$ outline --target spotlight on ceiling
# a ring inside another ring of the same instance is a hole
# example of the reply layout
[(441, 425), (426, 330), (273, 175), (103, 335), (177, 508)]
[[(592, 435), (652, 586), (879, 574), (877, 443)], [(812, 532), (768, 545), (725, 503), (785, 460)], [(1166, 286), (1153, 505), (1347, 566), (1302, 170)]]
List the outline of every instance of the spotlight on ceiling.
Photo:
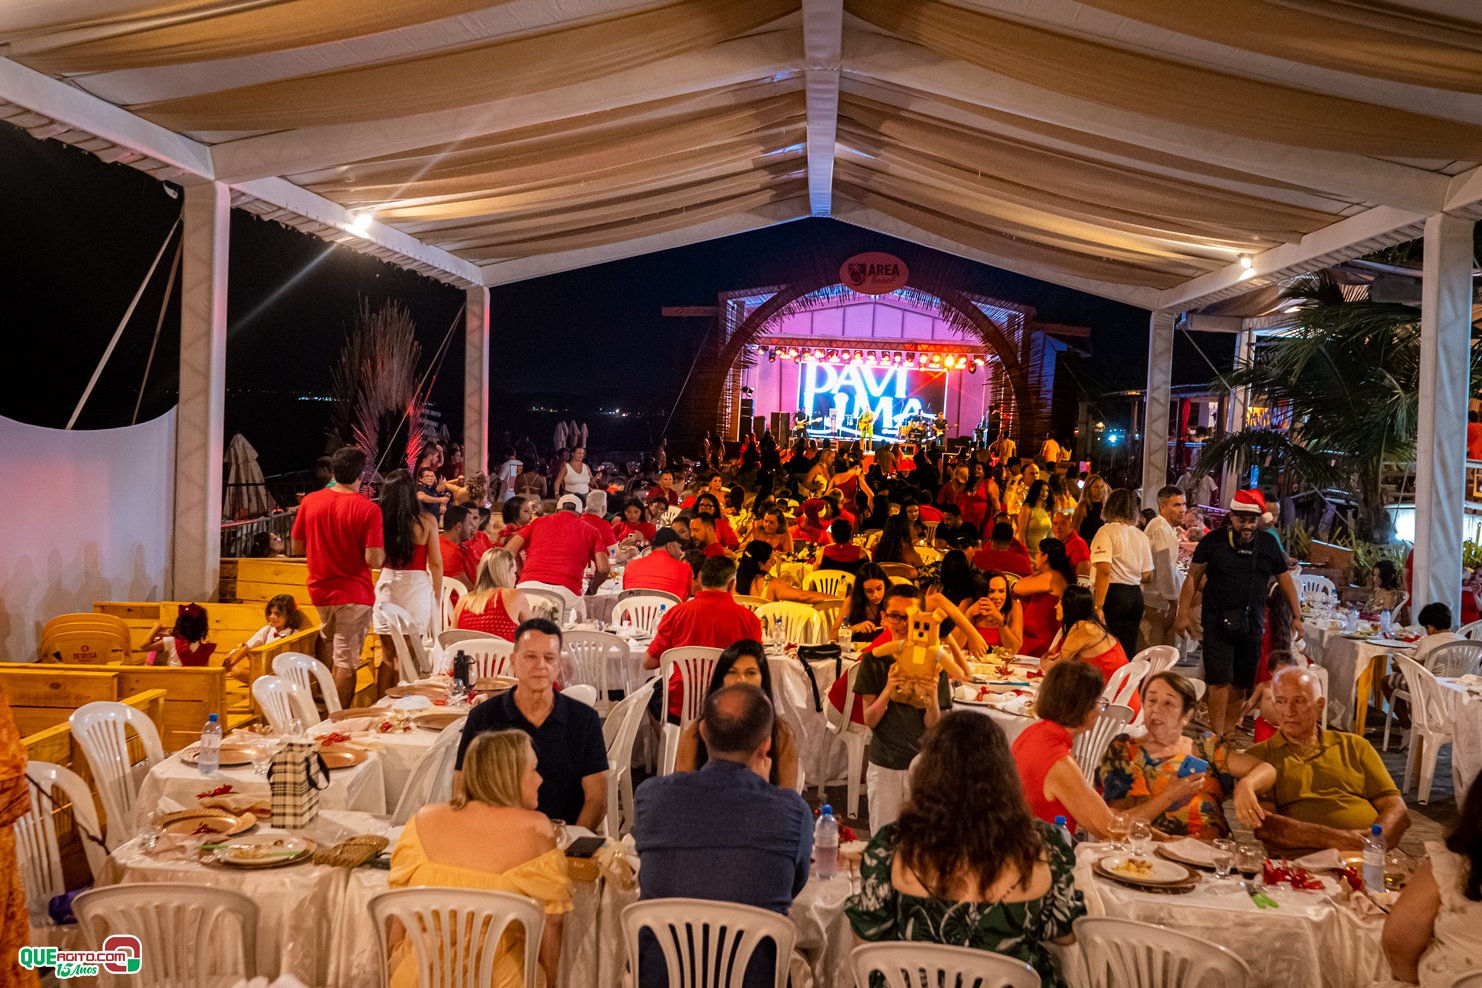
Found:
[(362, 237), (368, 233), (373, 216), (371, 210), (357, 212), (352, 214), (352, 218), (348, 226), (349, 232)]
[(1253, 267), (1253, 258), (1248, 254), (1242, 253), (1237, 256), (1241, 267), (1245, 270), (1251, 270)]
[(767, 355), (768, 362), (776, 362), (778, 354), (776, 349), (768, 349)]

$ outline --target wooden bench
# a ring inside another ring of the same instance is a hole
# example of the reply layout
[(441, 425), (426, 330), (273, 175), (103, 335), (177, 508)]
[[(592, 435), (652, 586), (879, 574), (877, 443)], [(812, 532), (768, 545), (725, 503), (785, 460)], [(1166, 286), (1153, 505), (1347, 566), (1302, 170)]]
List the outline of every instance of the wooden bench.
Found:
[[(206, 606), (210, 631), (209, 640), (218, 644), (210, 660), (212, 666), (220, 666), (230, 652), (262, 627), (265, 622), (262, 604), (212, 603)], [(123, 620), (131, 630), (135, 664), (142, 664), (145, 654), (141, 647), (147, 633), (157, 623), (168, 628), (178, 614), (181, 602), (134, 602), (98, 601), (92, 606), (95, 613), (112, 615)], [(286, 651), (314, 655), (318, 637), (318, 615), (315, 608), (301, 605), (300, 609), (310, 624), (285, 638), (253, 647), (245, 660), (247, 682), (272, 671), (272, 659)]]
[[(300, 558), (281, 557), (277, 558), (236, 558), (222, 561), (222, 580), (218, 587), (219, 599), (239, 601), (245, 603), (256, 602), (260, 606), (278, 594), (291, 594), (303, 608), (309, 603), (306, 561)], [(372, 582), (379, 578), (379, 568), (371, 571)]]
[(248, 692), (242, 689), (228, 691), (226, 673), (219, 667), (84, 666), (57, 664), (4, 664), (0, 664), (0, 680), (10, 695), (23, 736), (66, 721), (71, 712), (84, 703), (96, 700), (118, 701), (140, 693), (159, 691), (162, 695), (159, 715), (155, 718), (166, 753), (178, 750), (197, 739), (210, 712), (222, 714), (227, 729), (234, 729), (259, 719)]

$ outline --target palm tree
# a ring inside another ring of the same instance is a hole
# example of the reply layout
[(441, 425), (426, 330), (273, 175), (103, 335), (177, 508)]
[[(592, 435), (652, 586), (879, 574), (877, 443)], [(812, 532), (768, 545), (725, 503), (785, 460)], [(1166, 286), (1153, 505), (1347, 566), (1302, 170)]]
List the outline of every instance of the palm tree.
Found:
[[(1208, 473), (1241, 459), (1279, 464), (1288, 474), (1315, 486), (1340, 488), (1350, 494), (1358, 505), (1358, 534), (1390, 531), (1381, 488), (1385, 463), (1413, 460), (1417, 433), (1420, 353), (1420, 309), (1407, 304), (1346, 299), (1330, 272), (1296, 279), (1282, 294), (1295, 307), (1292, 332), (1261, 351), (1252, 365), (1239, 368), (1226, 380), (1228, 388), (1251, 387), (1251, 393), (1290, 410), (1290, 429), (1248, 428), (1221, 436), (1205, 447), (1196, 465), (1197, 473)], [(1474, 325), (1471, 390), (1476, 388), (1479, 353)]]

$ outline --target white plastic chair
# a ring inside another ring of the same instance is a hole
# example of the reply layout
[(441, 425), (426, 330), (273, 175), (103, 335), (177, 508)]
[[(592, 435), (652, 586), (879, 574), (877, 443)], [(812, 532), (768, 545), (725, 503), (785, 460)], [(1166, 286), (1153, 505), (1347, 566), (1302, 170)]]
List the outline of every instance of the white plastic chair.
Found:
[(610, 690), (629, 691), (629, 646), (620, 636), (603, 632), (572, 631), (564, 634), (563, 650), (570, 661), (570, 683), (590, 685), (596, 692), (595, 708), (605, 716), (612, 706)]
[(619, 602), (635, 597), (656, 597), (664, 599), (674, 604), (678, 604), (682, 602), (680, 597), (670, 592), (651, 588), (633, 588), (621, 590), (618, 595)]
[(410, 612), (400, 605), (382, 601), (375, 606), (391, 629), (390, 635), (396, 655), (398, 679), (403, 682), (414, 682), (431, 671), (431, 661), (423, 649), (424, 629), (418, 628)]
[(504, 639), (493, 637), (484, 637), (460, 642), (451, 650), (455, 653), (460, 650), (471, 659), (470, 676), (474, 680), (499, 676), (511, 676), (510, 663), (513, 650), (513, 643)]
[(31, 809), (13, 825), (19, 869), (26, 892), (32, 926), (40, 928), (52, 925), (47, 911), (51, 898), (67, 891), (55, 824), (54, 793), (59, 790), (71, 808), (75, 828), (83, 845), (91, 872), (96, 878), (107, 859), (107, 851), (88, 836), (101, 839), (102, 834), (91, 792), (83, 779), (68, 769), (48, 762), (34, 761), (27, 764), (25, 772), (31, 788)]
[[(107, 823), (106, 843), (111, 853), (135, 834), (135, 809), (140, 779), (164, 757), (160, 737), (154, 724), (142, 711), (124, 704), (108, 701), (94, 701), (79, 708), (68, 717), (72, 736), (82, 748), (98, 791)], [(144, 758), (137, 766), (132, 763), (129, 753), (126, 728), (135, 732)]]
[(1148, 663), (1140, 659), (1134, 659), (1115, 671), (1106, 683), (1102, 695), (1110, 704), (1130, 706), (1132, 697), (1137, 694), (1141, 683), (1147, 674)]
[(1111, 741), (1132, 719), (1133, 711), (1129, 706), (1113, 704), (1100, 713), (1095, 724), (1076, 738), (1073, 743), (1073, 754), (1084, 778), (1094, 787), (1096, 774), (1099, 770), (1102, 759)]
[(766, 598), (748, 595), (735, 594), (732, 599), (738, 604), (752, 611), (753, 613), (757, 613), (760, 608), (771, 603)]
[(1329, 688), (1329, 673), (1326, 667), (1314, 664), (1306, 669), (1318, 682), (1322, 695), (1325, 699), (1321, 715), (1321, 727), (1326, 730), (1329, 722), (1331, 701), (1331, 692)]
[(1172, 669), (1179, 662), (1180, 654), (1176, 647), (1169, 645), (1155, 645), (1142, 650), (1133, 657), (1132, 661), (1144, 661), (1147, 665), (1147, 669), (1144, 675), (1144, 679)]
[(859, 945), (849, 954), (856, 988), (871, 988), (873, 974), (880, 974), (888, 988), (936, 988), (941, 985), (951, 988), (1039, 988), (1042, 979), (1029, 965), (1014, 958), (980, 949), (923, 942), (884, 942)]
[(464, 583), (456, 578), (444, 575), (442, 579), (442, 584), (435, 633), (439, 633), (454, 627), (454, 615), (458, 601), (469, 592)]
[(1440, 746), (1451, 742), (1453, 730), (1451, 708), (1443, 686), (1437, 682), (1435, 674), (1407, 656), (1396, 655), (1395, 659), (1403, 675), (1412, 698), (1411, 707), (1412, 729), (1410, 733), (1410, 750), (1407, 754), (1402, 791), (1409, 791), (1417, 761), (1420, 769), (1418, 799), (1421, 805), (1427, 804), (1433, 782)]
[(633, 627), (635, 634), (643, 636), (653, 636), (662, 617), (668, 609), (677, 605), (665, 598), (647, 594), (642, 594), (619, 600), (614, 606), (610, 623), (615, 627), (628, 626)]
[(566, 685), (562, 691), (562, 696), (575, 700), (595, 709), (598, 701), (597, 688), (587, 684)]
[[(862, 723), (855, 723), (850, 716), (854, 705), (856, 680), (863, 663), (857, 662), (845, 672), (844, 708), (842, 712), (836, 709), (828, 701), (823, 705), (827, 731), (844, 743), (847, 753), (847, 795), (850, 819), (857, 817), (859, 811), (860, 781), (864, 766), (865, 753), (872, 731)], [(817, 789), (819, 801), (824, 799), (827, 780), (820, 778)]]
[(1430, 651), (1425, 664), (1438, 678), (1456, 678), (1466, 675), (1477, 674), (1482, 663), (1482, 642), (1464, 641), (1443, 644)]
[(569, 601), (559, 593), (540, 587), (534, 587), (522, 584), (516, 586), (530, 601), (532, 611), (538, 616), (546, 617), (561, 624), (567, 611)]
[(449, 628), (439, 633), (434, 640), (433, 649), (433, 672), (446, 674), (451, 671), (452, 658), (459, 643), (489, 637), (489, 632), (464, 629)]
[[(686, 646), (668, 649), (660, 657), (660, 676), (663, 686), (663, 749), (660, 775), (673, 774), (679, 739), (685, 727), (701, 715), (709, 682), (722, 649), (698, 646)], [(682, 693), (681, 722), (676, 726), (668, 721), (670, 679), (677, 669), (680, 679), (680, 688)]]
[(771, 622), (780, 621), (785, 631), (786, 641), (799, 644), (818, 644), (823, 640), (819, 613), (812, 605), (796, 602), (772, 602), (757, 609), (755, 613), (765, 628)]
[(77, 896), (72, 905), (88, 949), (101, 949), (106, 939), (120, 933), (138, 937), (142, 962), (139, 974), (101, 975), (103, 986), (155, 986), (179, 988), (223, 982), (223, 975), (236, 975), (248, 981), (256, 976), (258, 906), (240, 892), (198, 884), (145, 882), (92, 889)]
[(1314, 593), (1324, 595), (1336, 601), (1337, 595), (1337, 589), (1333, 582), (1327, 577), (1316, 574), (1302, 574), (1297, 577), (1298, 592), (1303, 596)]
[(647, 929), (657, 942), (667, 968), (667, 982), (670, 988), (742, 988), (747, 966), (760, 943), (772, 939), (776, 950), (774, 988), (786, 988), (788, 966), (796, 939), (796, 928), (790, 919), (769, 910), (722, 901), (677, 898), (640, 901), (624, 908), (621, 920), (630, 966), (638, 969), (640, 932)]
[(1089, 988), (1200, 988), (1205, 985), (1217, 985), (1221, 988), (1245, 988), (1251, 978), (1247, 963), (1224, 947), (1163, 926), (1109, 917), (1082, 917), (1074, 921), (1073, 932), (1085, 958)]
[(510, 926), (520, 926), (524, 931), (523, 985), (537, 985), (539, 950), (545, 919), (543, 908), (533, 899), (505, 892), (459, 888), (423, 887), (384, 892), (372, 897), (367, 905), (376, 928), (383, 985), (390, 982), (390, 928), (392, 921), (399, 921), (415, 953), (419, 988), (458, 988), (493, 984), (500, 943)]
[(645, 720), (647, 705), (659, 683), (656, 679), (644, 683), (612, 708), (604, 724), (604, 732), (609, 766), (608, 773), (608, 799), (604, 825), (605, 835), (614, 840), (619, 839), (631, 830), (634, 820), (634, 788), (632, 778), (633, 751), (637, 735)]
[[(313, 684), (318, 683), (320, 697), (325, 704), (327, 713), (334, 713), (341, 709), (338, 693), (328, 667), (313, 656), (295, 652), (284, 652), (273, 659), (273, 674), (297, 684), (310, 698), (312, 707)], [(320, 719), (316, 713), (311, 723), (317, 723)]]
[(837, 597), (847, 596), (851, 592), (854, 581), (854, 575), (842, 570), (812, 570), (804, 580), (804, 589), (815, 592)]
[(464, 717), (443, 729), (434, 742), (421, 756), (406, 782), (393, 812), (391, 823), (395, 826), (404, 826), (419, 809), (431, 803), (446, 801), (451, 798), (451, 782), (459, 742), (466, 722)]
[(295, 720), (302, 730), (318, 722), (319, 718), (306, 691), (290, 680), (276, 675), (263, 675), (253, 681), (251, 689), (254, 700), (272, 729), (280, 734), (293, 732)]
[(1482, 970), (1475, 970), (1461, 974), (1451, 985), (1450, 988), (1482, 988)]
[(1457, 633), (1463, 638), (1472, 641), (1482, 641), (1482, 619), (1460, 627)]

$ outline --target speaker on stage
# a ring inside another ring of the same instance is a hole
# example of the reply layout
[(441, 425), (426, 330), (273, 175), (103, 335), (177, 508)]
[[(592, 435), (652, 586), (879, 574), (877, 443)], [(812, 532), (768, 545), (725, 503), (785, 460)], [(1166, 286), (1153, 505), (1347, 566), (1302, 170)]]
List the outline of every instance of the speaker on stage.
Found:
[(743, 397), (740, 402), (740, 421), (743, 425), (752, 421), (754, 410), (754, 399), (750, 397)]
[(754, 415), (750, 421), (752, 434), (759, 439), (767, 430), (767, 421), (765, 415)]
[(771, 430), (774, 440), (781, 446), (787, 446), (790, 441), (792, 426), (792, 413), (784, 411), (771, 412)]

